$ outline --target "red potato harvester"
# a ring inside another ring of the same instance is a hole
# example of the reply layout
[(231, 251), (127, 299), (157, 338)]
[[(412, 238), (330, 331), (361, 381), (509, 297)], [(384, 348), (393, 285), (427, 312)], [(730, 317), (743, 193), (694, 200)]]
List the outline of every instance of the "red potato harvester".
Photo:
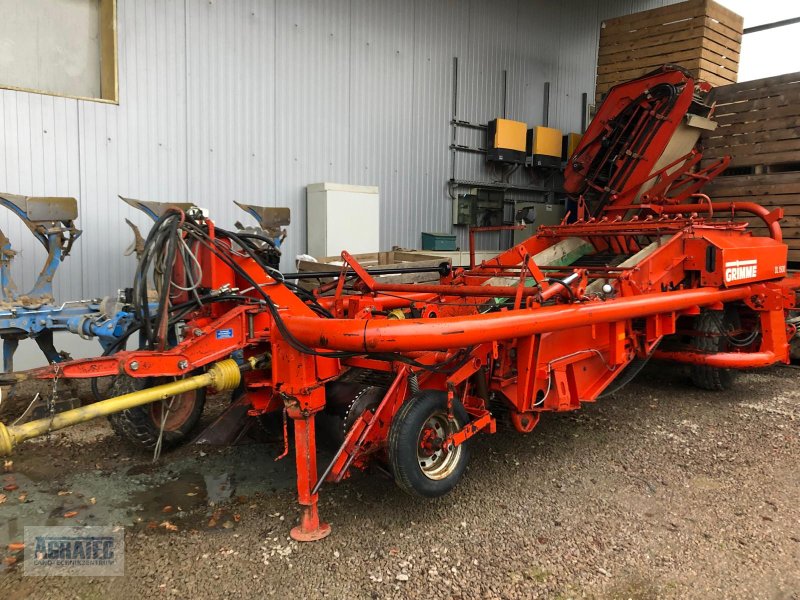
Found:
[[(699, 132), (715, 126), (707, 99), (709, 88), (678, 67), (668, 66), (610, 90), (566, 168), (565, 188), (574, 202), (572, 222), (542, 227), (527, 241), (471, 268), (443, 269), (438, 284), (389, 284), (345, 253), (336, 281), (308, 293), (263, 260), (264, 240), (223, 231), (201, 215), (170, 210), (152, 227), (133, 289), (142, 349), (60, 364), (15, 375), (15, 379), (116, 377), (113, 398), (21, 425), (0, 428), (0, 450), (6, 455), (21, 440), (97, 416), (108, 415), (116, 432), (145, 447), (182, 442), (200, 414), (204, 387), (235, 390), (233, 403), (218, 421), (282, 413), (292, 419), (301, 520), (290, 535), (304, 541), (321, 539), (331, 531), (317, 512), (318, 491), (323, 481), (336, 482), (376, 461), (388, 467), (401, 489), (426, 498), (451, 491), (466, 470), (470, 438), (481, 432), (494, 433), (500, 420), (525, 433), (533, 430), (543, 412), (574, 410), (626, 384), (652, 357), (691, 364), (694, 383), (710, 391), (730, 387), (736, 370), (788, 362), (800, 277), (786, 275), (787, 253), (778, 222), (783, 214), (747, 201), (716, 203), (701, 193), (702, 186), (725, 169), (728, 160), (700, 169)], [(333, 460), (318, 474), (316, 425), (337, 442)], [(770, 237), (754, 237), (739, 214), (766, 222)], [(148, 313), (149, 272), (156, 272), (159, 311)], [(170, 335), (180, 322), (181, 337)]]

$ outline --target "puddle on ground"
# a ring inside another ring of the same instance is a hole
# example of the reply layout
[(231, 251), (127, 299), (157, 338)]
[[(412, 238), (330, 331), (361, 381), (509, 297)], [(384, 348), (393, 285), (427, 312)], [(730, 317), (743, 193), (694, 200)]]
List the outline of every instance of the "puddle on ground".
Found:
[(209, 503), (215, 504), (225, 502), (231, 498), (234, 487), (231, 477), (228, 473), (224, 473), (217, 475), (204, 475), (205, 485)]
[(295, 475), (293, 453), (277, 463), (273, 460), (283, 449), (273, 444), (249, 444), (219, 449), (206, 448), (172, 458), (167, 453), (157, 465), (141, 462), (131, 464), (120, 457), (119, 467), (112, 470), (93, 469), (90, 461), (86, 470), (74, 471), (54, 457), (43, 457), (38, 453), (17, 457), (14, 462), (14, 472), (3, 476), (5, 485), (11, 482), (17, 487), (12, 491), (1, 491), (6, 497), (0, 505), (0, 549), (4, 549), (9, 543), (22, 541), (24, 526), (47, 525), (117, 525), (153, 528), (167, 521), (183, 528), (204, 526), (209, 522), (219, 521), (226, 529), (232, 527), (229, 520), (221, 518), (217, 505), (256, 494), (295, 488)]
[(198, 508), (206, 506), (208, 502), (208, 496), (204, 483), (204, 477), (198, 473), (192, 472), (185, 472), (174, 478), (155, 486), (146, 488), (133, 494), (128, 503), (128, 508), (136, 522), (165, 521), (181, 521)]

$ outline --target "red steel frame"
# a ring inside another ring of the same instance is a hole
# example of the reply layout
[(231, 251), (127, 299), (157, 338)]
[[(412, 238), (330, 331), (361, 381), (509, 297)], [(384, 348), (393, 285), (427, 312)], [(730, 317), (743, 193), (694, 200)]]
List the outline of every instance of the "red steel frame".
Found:
[[(246, 396), (251, 416), (283, 410), (293, 419), (298, 496), (303, 513), (291, 536), (303, 541), (325, 538), (331, 528), (321, 521), (316, 507), (321, 481), (339, 481), (386, 453), (388, 434), (394, 415), (411, 394), (411, 377), (421, 388), (447, 391), (449, 411), (457, 397), (472, 420), (443, 443), (448, 451), (480, 432), (496, 431), (487, 394), (504, 402), (518, 431), (531, 432), (543, 412), (573, 410), (598, 398), (633, 359), (649, 356), (725, 368), (752, 368), (788, 360), (789, 340), (795, 330), (786, 326), (786, 312), (794, 309), (800, 278), (786, 276), (787, 246), (781, 242), (778, 211), (770, 212), (750, 202), (715, 203), (695, 196), (699, 189), (687, 172), (659, 182), (636, 205), (630, 188), (618, 190), (597, 217), (540, 229), (533, 237), (488, 261), (443, 275), (439, 284), (387, 284), (373, 278), (348, 253), (334, 294), (317, 299), (335, 318), (323, 318), (283, 284), (264, 274), (252, 260), (236, 255), (235, 260), (265, 286), (280, 315), (286, 334), (282, 334), (270, 312), (258, 304), (217, 303), (200, 308), (187, 322), (185, 339), (174, 348), (158, 351), (125, 351), (113, 356), (60, 363), (58, 377), (81, 378), (126, 374), (132, 377), (179, 377), (242, 350), (246, 356), (271, 354), (270, 368), (245, 373)], [(355, 367), (391, 374), (393, 380), (379, 404), (358, 416), (322, 477), (317, 476), (315, 416), (326, 407), (326, 385)], [(690, 350), (657, 352), (659, 342), (677, 331), (679, 319), (733, 305), (757, 318), (762, 333), (753, 348), (704, 355)], [(653, 151), (637, 160), (630, 176), (642, 186), (676, 125), (689, 108), (694, 82), (680, 70), (666, 70), (614, 89), (587, 133), (589, 146), (577, 150), (577, 158), (602, 150), (590, 143), (601, 136), (602, 125), (660, 81), (684, 90), (649, 146)], [(535, 257), (574, 237), (590, 243), (596, 254), (646, 255), (634, 265), (537, 265)], [(204, 288), (249, 287), (231, 268), (200, 248)], [(771, 238), (754, 237), (734, 215), (743, 212), (754, 213), (770, 225)], [(603, 278), (611, 289), (598, 293), (589, 282)], [(727, 265), (757, 262), (757, 269), (741, 271)], [(330, 350), (356, 353), (348, 358), (325, 357)], [(55, 376), (48, 366), (29, 375), (44, 378)], [(581, 183), (581, 174), (568, 169), (567, 182)], [(317, 350), (315, 355), (298, 349), (297, 341)], [(450, 371), (425, 368), (454, 363)], [(683, 182), (680, 193), (670, 195), (676, 181)], [(694, 155), (687, 157), (687, 170), (697, 163)], [(228, 336), (215, 336), (220, 329), (231, 330)], [(642, 123), (633, 135), (645, 135)], [(500, 306), (493, 298), (508, 299)]]

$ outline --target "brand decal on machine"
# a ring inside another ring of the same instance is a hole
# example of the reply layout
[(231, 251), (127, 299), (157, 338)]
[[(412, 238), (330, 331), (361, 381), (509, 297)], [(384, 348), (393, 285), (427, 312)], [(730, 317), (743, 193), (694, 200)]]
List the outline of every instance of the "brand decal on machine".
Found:
[(733, 282), (745, 279), (749, 279), (757, 277), (758, 260), (738, 260), (725, 263), (725, 282)]
[(216, 331), (216, 339), (233, 339), (233, 328), (228, 328), (226, 329), (220, 329)]

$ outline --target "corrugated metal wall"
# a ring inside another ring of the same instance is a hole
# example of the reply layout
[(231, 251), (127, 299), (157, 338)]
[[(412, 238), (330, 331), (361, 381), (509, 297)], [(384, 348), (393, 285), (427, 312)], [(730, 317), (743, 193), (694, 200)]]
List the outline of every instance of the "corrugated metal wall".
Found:
[[(450, 231), (451, 205), (444, 185), (450, 174), (450, 119), (452, 112), (452, 59), (460, 58), (458, 117), (483, 122), (499, 115), (502, 107), (502, 71), (507, 70), (507, 116), (533, 124), (542, 121), (544, 81), (551, 82), (550, 123), (568, 132), (580, 126), (581, 93), (592, 94), (600, 20), (669, 3), (663, 0), (394, 0), (118, 0), (120, 102), (118, 106), (0, 89), (0, 190), (31, 195), (70, 195), (80, 199), (79, 225), (85, 233), (57, 277), (57, 297), (62, 300), (104, 295), (130, 284), (134, 263), (122, 253), (133, 238), (123, 220), (126, 216), (147, 230), (147, 218), (118, 201), (117, 194), (152, 200), (192, 201), (207, 208), (222, 227), (247, 218), (231, 200), (291, 207), (293, 220), (284, 254), (291, 258), (305, 249), (305, 185), (320, 181), (380, 185), (382, 206), (381, 245), (419, 247), (419, 231)], [(23, 226), (9, 214), (1, 214), (0, 226), (22, 252), (15, 262), (15, 276), (21, 287), (31, 287), (43, 255)], [(458, 176), (473, 179), (486, 178), (481, 157), (459, 157)]]

